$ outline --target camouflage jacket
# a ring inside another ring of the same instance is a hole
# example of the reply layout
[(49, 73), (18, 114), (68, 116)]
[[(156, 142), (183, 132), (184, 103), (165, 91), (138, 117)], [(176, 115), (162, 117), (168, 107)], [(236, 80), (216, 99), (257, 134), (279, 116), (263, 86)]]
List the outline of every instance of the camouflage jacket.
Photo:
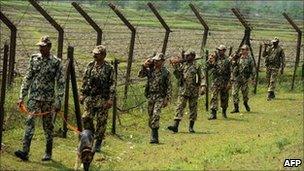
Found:
[(283, 49), (279, 46), (276, 47), (278, 48), (274, 48), (272, 45), (270, 48), (263, 52), (263, 57), (265, 57), (265, 63), (267, 67), (275, 68), (279, 69), (280, 67), (284, 67), (285, 65), (285, 54)]
[(114, 71), (112, 65), (107, 62), (100, 66), (95, 65), (95, 61), (91, 61), (88, 65), (85, 70), (85, 73), (83, 79), (83, 83), (80, 91), (82, 96), (84, 96), (87, 100), (91, 101), (100, 100), (106, 100), (113, 99), (114, 93), (115, 93), (114, 80)]
[[(64, 92), (65, 83), (62, 64), (60, 59), (51, 54), (48, 58), (43, 58), (41, 54), (39, 53), (31, 56), (28, 69), (23, 81), (21, 88), (20, 95), (20, 99), (24, 99), (28, 94), (30, 99), (42, 101), (52, 101), (57, 100), (57, 102), (61, 102), (62, 98), (63, 98)], [(54, 99), (55, 95), (55, 84), (56, 86), (56, 99)]]
[(249, 57), (243, 58), (241, 57), (235, 61), (232, 61), (231, 68), (231, 80), (234, 81), (248, 80), (250, 77), (254, 78), (255, 73), (254, 69), (254, 65), (253, 60), (251, 56), (247, 56)]
[(210, 61), (207, 61), (205, 70), (206, 69), (211, 71), (213, 83), (215, 85), (223, 85), (221, 86), (227, 85), (230, 79), (231, 70), (230, 65), (231, 67), (231, 62), (226, 55), (223, 57), (218, 57), (218, 58), (214, 64), (211, 64)]
[(145, 77), (147, 77), (148, 78), (147, 83), (145, 87), (145, 96), (148, 98), (152, 97), (152, 96), (156, 98), (168, 98), (170, 101), (172, 94), (172, 86), (170, 73), (167, 69), (167, 68), (163, 66), (160, 70), (156, 70), (148, 68), (147, 68), (143, 66), (141, 70), (140, 71), (138, 76), (142, 78)]
[(179, 89), (180, 87), (179, 94), (182, 96), (186, 96), (195, 97), (199, 95), (199, 88), (201, 84), (201, 82), (202, 76), (200, 67), (197, 66), (196, 63), (190, 63), (186, 62), (182, 64), (176, 66), (174, 72), (173, 72), (175, 76), (178, 80), (179, 84)]

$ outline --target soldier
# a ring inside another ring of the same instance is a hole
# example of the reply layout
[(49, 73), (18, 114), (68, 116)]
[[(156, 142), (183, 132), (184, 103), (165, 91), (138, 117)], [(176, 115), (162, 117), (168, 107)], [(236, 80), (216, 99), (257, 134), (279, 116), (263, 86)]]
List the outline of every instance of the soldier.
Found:
[(218, 96), (220, 95), (222, 111), (222, 117), (227, 118), (226, 112), (228, 105), (228, 100), (229, 96), (228, 92), (230, 85), (229, 86), (230, 74), (230, 62), (228, 58), (225, 54), (226, 50), (226, 48), (224, 45), (220, 45), (215, 52), (215, 53), (210, 55), (208, 60), (206, 64), (206, 69), (210, 70), (211, 69), (213, 80), (211, 87), (212, 96), (211, 101), (211, 116), (207, 119), (212, 120), (217, 119), (216, 113), (217, 113), (218, 100)]
[(174, 118), (174, 124), (172, 125), (167, 128), (177, 134), (178, 130), (179, 123), (183, 117), (185, 106), (186, 108), (186, 106), (188, 102), (190, 112), (189, 119), (190, 121), (189, 126), (189, 130), (190, 134), (195, 132), (193, 128), (197, 117), (197, 105), (199, 93), (199, 90), (201, 82), (201, 72), (200, 68), (196, 65), (195, 60), (196, 55), (195, 51), (191, 50), (189, 50), (185, 52), (183, 60), (176, 61), (172, 61), (173, 66), (175, 70), (174, 69), (174, 74), (177, 79), (178, 79), (179, 87), (179, 98), (178, 106), (176, 110), (176, 114)]
[[(23, 160), (28, 160), (28, 156), (30, 149), (31, 141), (35, 131), (35, 114), (44, 113), (46, 112), (48, 114), (43, 115), (42, 118), (43, 127), (46, 139), (46, 148), (44, 158), (43, 156), (42, 161), (47, 161), (51, 160), (52, 155), (53, 139), (53, 130), (54, 126), (52, 120), (52, 111), (59, 112), (61, 108), (61, 101), (64, 94), (64, 79), (62, 65), (61, 60), (55, 56), (50, 53), (51, 48), (52, 44), (48, 36), (43, 36), (37, 44), (39, 47), (40, 53), (34, 54), (30, 57), (29, 66), (21, 87), (20, 95), (18, 103), (17, 103), (20, 108), (23, 105), (25, 97), (28, 95), (28, 103), (27, 103), (29, 114), (27, 118), (25, 132), (23, 140), (23, 150), (18, 150), (14, 153), (17, 157)], [(56, 86), (56, 96), (55, 93), (55, 84)]]
[(279, 40), (276, 36), (271, 42), (272, 42), (272, 46), (269, 48), (268, 49), (268, 44), (265, 43), (265, 48), (263, 53), (263, 57), (265, 57), (266, 71), (267, 69), (266, 73), (268, 82), (268, 95), (267, 99), (268, 101), (274, 99), (275, 97), (275, 92), (274, 94), (275, 88), (275, 84), (276, 80), (279, 70), (282, 75), (284, 70), (285, 64), (285, 57), (284, 50), (279, 45)]
[(241, 47), (241, 54), (235, 54), (232, 58), (232, 62), (231, 66), (232, 70), (231, 78), (232, 86), (232, 95), (234, 104), (234, 108), (232, 112), (230, 113), (238, 113), (239, 111), (239, 92), (240, 88), (243, 96), (243, 103), (246, 109), (246, 111), (250, 111), (250, 108), (248, 104), (249, 97), (248, 99), (249, 88), (248, 83), (251, 76), (254, 81), (254, 64), (251, 56), (249, 56), (249, 48), (246, 44)]
[[(83, 125), (84, 129), (91, 130), (94, 134), (96, 139), (95, 144), (93, 151), (96, 152), (100, 152), (101, 146), (103, 140), (105, 135), (106, 127), (108, 116), (108, 109), (112, 107), (114, 94), (114, 71), (112, 66), (107, 62), (105, 60), (107, 54), (105, 46), (99, 45), (94, 48), (92, 52), (93, 53), (94, 61), (90, 62), (86, 68), (81, 89), (80, 101), (84, 106), (84, 112), (82, 118)], [(95, 116), (97, 121), (95, 128), (93, 121)]]
[(171, 99), (172, 88), (170, 76), (170, 73), (164, 65), (165, 60), (163, 53), (158, 53), (152, 58), (145, 61), (140, 72), (139, 73), (139, 77), (148, 77), (147, 83), (145, 89), (145, 95), (148, 100), (148, 104), (149, 126), (151, 129), (151, 137), (150, 144), (158, 144), (159, 142), (158, 136), (159, 122), (160, 118), (161, 108), (166, 107)]

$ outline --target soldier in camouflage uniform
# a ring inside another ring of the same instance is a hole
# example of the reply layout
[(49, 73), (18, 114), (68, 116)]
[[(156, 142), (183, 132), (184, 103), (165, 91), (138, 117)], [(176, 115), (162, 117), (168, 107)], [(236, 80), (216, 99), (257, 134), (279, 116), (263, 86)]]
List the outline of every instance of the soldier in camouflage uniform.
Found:
[[(94, 61), (90, 62), (86, 68), (81, 89), (80, 101), (84, 106), (84, 112), (82, 117), (83, 127), (85, 129), (90, 130), (94, 133), (96, 141), (95, 143), (94, 150), (96, 152), (100, 152), (101, 145), (105, 134), (108, 116), (108, 109), (112, 107), (113, 101), (113, 96), (115, 91), (114, 86), (114, 72), (113, 68), (109, 63), (105, 61), (106, 54), (106, 47), (102, 45), (94, 47), (93, 53)], [(97, 121), (95, 128), (93, 121), (95, 116)]]
[(185, 106), (186, 108), (186, 106), (188, 102), (190, 112), (189, 119), (190, 121), (189, 126), (189, 130), (190, 134), (195, 132), (193, 128), (195, 122), (197, 118), (197, 106), (199, 93), (199, 89), (201, 84), (201, 71), (200, 67), (197, 66), (194, 60), (196, 56), (196, 55), (195, 51), (191, 50), (189, 50), (185, 52), (184, 57), (184, 61), (176, 62), (177, 63), (172, 62), (174, 69), (174, 74), (177, 79), (178, 79), (179, 85), (179, 96), (178, 105), (175, 116), (173, 125), (167, 128), (175, 133), (179, 131), (178, 130), (179, 123), (183, 117)]
[(280, 73), (283, 74), (283, 72), (285, 65), (285, 57), (284, 50), (279, 45), (279, 39), (275, 37), (271, 42), (273, 43), (271, 47), (269, 48), (268, 49), (268, 44), (265, 44), (265, 49), (262, 56), (266, 58), (265, 62), (266, 66), (266, 72), (268, 83), (268, 96), (267, 100), (271, 100), (275, 98), (275, 92), (274, 94), (275, 88), (275, 84), (277, 76), (280, 69)]
[(158, 53), (152, 58), (145, 61), (140, 72), (139, 73), (139, 77), (143, 78), (144, 77), (148, 77), (147, 83), (145, 89), (145, 95), (148, 100), (148, 104), (149, 126), (151, 129), (151, 137), (150, 144), (158, 144), (159, 142), (158, 136), (159, 122), (160, 118), (161, 108), (166, 107), (171, 98), (172, 88), (170, 76), (170, 73), (164, 65), (164, 61), (165, 61), (163, 53)]
[(239, 111), (239, 92), (240, 88), (243, 96), (243, 103), (247, 111), (250, 111), (250, 108), (248, 104), (249, 96), (248, 98), (249, 88), (249, 82), (250, 76), (254, 81), (254, 65), (253, 60), (251, 56), (249, 56), (249, 48), (246, 44), (241, 47), (241, 54), (235, 54), (232, 58), (232, 65), (231, 63), (232, 71), (231, 77), (232, 87), (232, 95), (233, 99), (234, 107), (233, 111), (230, 113), (238, 113)]
[[(64, 94), (64, 77), (61, 60), (55, 56), (50, 53), (50, 51), (52, 44), (48, 36), (43, 36), (40, 41), (40, 42), (36, 44), (40, 47), (40, 53), (35, 54), (31, 56), (28, 69), (23, 81), (21, 88), (18, 106), (23, 105), (25, 97), (28, 95), (28, 111), (31, 113), (39, 113), (50, 112), (47, 114), (42, 116), (43, 127), (46, 139), (46, 148), (44, 158), (43, 156), (42, 161), (46, 161), (51, 160), (53, 143), (53, 130), (54, 126), (52, 122), (52, 110), (55, 110), (55, 112), (59, 112), (61, 107), (61, 101)], [(23, 140), (23, 150), (16, 150), (15, 155), (23, 160), (28, 160), (28, 156), (30, 149), (31, 141), (35, 131), (35, 115), (29, 115), (27, 119), (26, 124), (25, 132)], [(56, 97), (55, 94), (55, 84), (56, 86)]]
[(230, 71), (230, 61), (226, 55), (225, 56), (226, 48), (224, 45), (220, 45), (217, 49), (217, 51), (213, 54), (211, 54), (206, 64), (206, 69), (211, 70), (213, 81), (211, 87), (212, 98), (211, 99), (211, 115), (208, 120), (212, 120), (217, 119), (216, 113), (217, 113), (218, 100), (218, 96), (220, 95), (222, 111), (223, 118), (227, 118), (226, 112), (228, 105), (229, 95), (228, 91), (229, 89)]

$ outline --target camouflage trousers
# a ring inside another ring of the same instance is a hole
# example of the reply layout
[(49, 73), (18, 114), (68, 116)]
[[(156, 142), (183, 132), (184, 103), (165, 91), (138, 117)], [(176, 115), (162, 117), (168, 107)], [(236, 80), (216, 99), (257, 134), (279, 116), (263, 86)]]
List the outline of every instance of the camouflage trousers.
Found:
[(248, 80), (243, 80), (239, 81), (233, 81), (232, 84), (232, 96), (234, 104), (238, 104), (239, 102), (239, 91), (241, 90), (243, 96), (243, 100), (244, 102), (248, 102), (249, 98), (248, 96), (249, 92), (249, 89)]
[[(93, 107), (85, 103), (84, 108), (84, 112), (82, 116), (83, 128), (84, 129), (86, 129), (90, 130), (94, 133), (96, 140), (100, 140), (100, 141), (104, 139), (105, 135), (106, 128), (107, 124), (108, 114), (108, 109), (104, 109), (103, 107)], [(94, 119), (96, 116), (96, 128), (94, 125)]]
[(274, 91), (275, 89), (277, 76), (278, 76), (279, 69), (275, 68), (273, 68), (267, 67), (266, 73), (266, 77), (268, 81), (268, 92), (270, 91)]
[(155, 129), (154, 128), (158, 129), (159, 127), (160, 115), (162, 107), (163, 109), (164, 98), (161, 98), (156, 96), (154, 97), (152, 96), (148, 98), (148, 113), (149, 117), (148, 124), (151, 129)]
[[(40, 116), (38, 116), (28, 115), (26, 122), (25, 132), (23, 140), (23, 151), (27, 153), (29, 153), (30, 149), (31, 141), (35, 131), (35, 118)], [(52, 110), (52, 102), (46, 101), (29, 100), (27, 105), (28, 107), (29, 112), (33, 112), (38, 113), (48, 112)], [(54, 126), (52, 122), (52, 115), (51, 113), (42, 116), (42, 120), (43, 128), (46, 139), (46, 144), (52, 144), (53, 142), (53, 132)]]
[(189, 119), (191, 121), (195, 121), (197, 118), (197, 110), (198, 96), (191, 97), (187, 96), (179, 96), (178, 101), (178, 106), (176, 110), (176, 112), (177, 112), (175, 117), (174, 120), (180, 120), (182, 119), (184, 114), (184, 110), (186, 107), (186, 106), (188, 102), (189, 112), (190, 110)]
[(227, 86), (223, 84), (224, 85), (220, 85), (218, 86), (213, 84), (211, 87), (211, 93), (212, 95), (211, 100), (210, 104), (211, 102), (211, 109), (213, 110), (217, 110), (218, 106), (218, 96), (220, 96), (221, 106), (224, 110), (225, 109), (228, 107), (229, 94), (227, 88)]

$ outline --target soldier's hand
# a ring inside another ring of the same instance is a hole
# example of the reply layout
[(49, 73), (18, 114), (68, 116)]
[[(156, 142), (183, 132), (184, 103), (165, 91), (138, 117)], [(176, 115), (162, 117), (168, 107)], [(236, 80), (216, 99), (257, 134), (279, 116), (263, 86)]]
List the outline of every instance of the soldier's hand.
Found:
[(202, 95), (206, 94), (206, 86), (204, 85), (202, 86), (201, 86), (199, 94)]
[(146, 59), (143, 65), (145, 68), (148, 68), (152, 61), (150, 60), (152, 59)]
[(23, 99), (19, 99), (17, 103), (18, 108), (19, 107), (24, 103)]
[(230, 81), (227, 85), (226, 90), (230, 90), (231, 88), (232, 87)]
[(282, 69), (281, 67), (280, 74), (283, 75), (284, 71), (283, 67)]
[(105, 103), (104, 108), (108, 109), (112, 107), (113, 105), (113, 101), (110, 99)]

